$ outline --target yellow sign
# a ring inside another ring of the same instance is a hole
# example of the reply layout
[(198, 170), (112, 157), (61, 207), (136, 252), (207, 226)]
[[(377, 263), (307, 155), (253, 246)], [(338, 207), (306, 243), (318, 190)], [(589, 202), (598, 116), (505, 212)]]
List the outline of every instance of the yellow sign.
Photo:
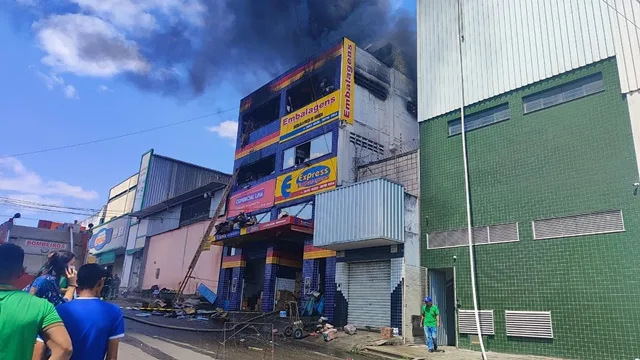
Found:
[(356, 47), (355, 43), (350, 40), (345, 38), (343, 43), (342, 54), (341, 87), (340, 85), (341, 96), (340, 119), (345, 121), (349, 124), (353, 124), (354, 119), (353, 108), (353, 103), (355, 88), (354, 84), (355, 64)]
[(285, 116), (281, 119), (280, 134), (280, 142), (288, 141), (292, 138), (307, 132), (313, 129), (326, 124), (338, 118), (340, 109), (340, 89), (312, 103)]
[(278, 177), (275, 195), (275, 203), (281, 203), (300, 198), (328, 190), (335, 188), (337, 180), (337, 156), (311, 166), (302, 168)]

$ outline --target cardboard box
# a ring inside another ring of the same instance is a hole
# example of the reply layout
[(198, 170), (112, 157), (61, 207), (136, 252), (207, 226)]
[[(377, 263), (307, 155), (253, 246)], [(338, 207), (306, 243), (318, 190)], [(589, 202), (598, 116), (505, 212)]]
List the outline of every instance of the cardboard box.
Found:
[(381, 328), (381, 336), (386, 339), (389, 339), (393, 337), (393, 329), (390, 327), (385, 327)]

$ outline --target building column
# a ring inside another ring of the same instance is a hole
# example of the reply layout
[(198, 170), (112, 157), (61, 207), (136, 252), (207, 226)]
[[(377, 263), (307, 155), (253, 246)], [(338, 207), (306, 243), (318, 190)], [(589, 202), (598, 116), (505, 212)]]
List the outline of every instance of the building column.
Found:
[(328, 318), (329, 322), (333, 323), (334, 319), (335, 296), (336, 288), (336, 284), (335, 280), (336, 274), (336, 257), (330, 257), (326, 259), (325, 284), (325, 292), (324, 297), (325, 301), (324, 310), (324, 316)]
[(267, 248), (265, 269), (264, 286), (262, 297), (262, 312), (271, 312), (274, 308), (275, 290), (278, 267), (278, 257), (274, 246), (269, 246), (271, 247)]
[(236, 311), (241, 310), (242, 300), (242, 296), (244, 280), (244, 266), (242, 267), (237, 267), (233, 268), (232, 274), (231, 287), (231, 294), (227, 310)]
[(241, 309), (244, 274), (245, 264), (246, 266), (245, 255), (240, 252), (238, 248), (235, 255), (223, 255), (222, 262), (222, 271), (219, 276), (218, 295), (221, 304), (223, 304), (224, 310), (237, 311)]

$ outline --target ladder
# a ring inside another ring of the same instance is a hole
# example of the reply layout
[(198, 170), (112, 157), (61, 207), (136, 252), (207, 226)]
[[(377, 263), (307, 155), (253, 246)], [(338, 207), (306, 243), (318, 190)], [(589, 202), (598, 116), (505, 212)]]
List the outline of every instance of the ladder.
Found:
[(178, 302), (184, 291), (189, 281), (192, 277), (193, 272), (203, 251), (210, 249), (210, 237), (217, 220), (221, 213), (233, 185), (234, 184), (238, 174), (238, 170), (235, 170), (231, 178), (225, 188), (217, 208), (211, 220), (192, 259), (183, 280), (180, 284), (179, 288), (174, 299), (174, 303)]

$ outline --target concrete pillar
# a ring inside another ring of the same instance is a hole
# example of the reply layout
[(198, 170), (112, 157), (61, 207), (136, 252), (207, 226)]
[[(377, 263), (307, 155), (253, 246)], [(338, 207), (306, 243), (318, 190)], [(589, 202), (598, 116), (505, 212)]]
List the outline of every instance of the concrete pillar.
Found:
[(272, 246), (267, 249), (265, 269), (264, 287), (262, 298), (262, 312), (268, 312), (273, 311), (274, 306), (275, 290), (276, 281), (278, 268), (278, 257), (274, 246)]

